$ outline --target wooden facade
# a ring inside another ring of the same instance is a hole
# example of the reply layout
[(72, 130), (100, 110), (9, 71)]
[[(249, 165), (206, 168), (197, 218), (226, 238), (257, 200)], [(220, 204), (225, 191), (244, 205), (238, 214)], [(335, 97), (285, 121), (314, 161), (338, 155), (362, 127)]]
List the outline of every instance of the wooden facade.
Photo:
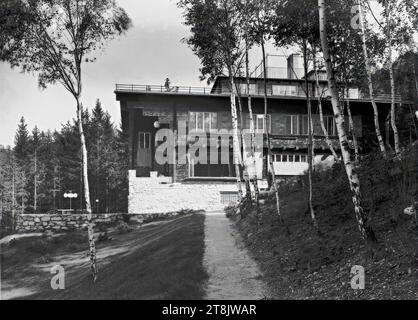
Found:
[[(212, 130), (232, 130), (229, 90), (223, 78), (219, 78), (211, 91), (202, 93), (186, 92), (177, 89), (158, 92), (147, 90), (119, 89), (115, 91), (117, 100), (120, 101), (123, 129), (129, 137), (130, 163), (130, 170), (137, 170), (137, 176), (149, 176), (150, 172), (156, 172), (160, 175), (169, 176), (178, 182), (196, 178), (231, 179), (235, 174), (232, 168), (217, 166), (207, 167), (207, 176), (196, 176), (196, 170), (203, 172), (204, 168), (193, 167), (186, 161), (181, 164), (178, 158), (175, 165), (160, 165), (154, 160), (155, 151), (158, 146), (155, 142), (155, 137), (158, 130), (164, 128), (169, 129), (177, 133), (179, 129), (184, 128), (188, 131), (193, 129)], [(278, 160), (291, 159), (296, 162), (302, 162), (307, 152), (307, 109), (306, 98), (300, 95), (279, 96), (272, 93), (268, 97), (269, 115), (269, 130), (271, 135), (273, 148)], [(350, 100), (356, 135), (361, 142), (373, 128), (373, 110), (369, 100), (357, 98)], [(313, 96), (312, 102), (315, 142), (315, 154), (329, 155), (320, 124), (317, 101)], [(340, 149), (336, 133), (333, 128), (333, 115), (329, 99), (323, 99), (323, 106), (327, 123), (335, 148)], [(264, 113), (264, 103), (262, 95), (254, 94), (252, 101), (254, 115), (262, 117)], [(247, 105), (247, 96), (245, 92), (241, 92), (241, 100), (243, 108), (243, 128), (249, 128), (249, 119)], [(390, 101), (379, 101), (379, 109), (381, 113), (381, 119), (385, 119), (390, 107)], [(179, 138), (179, 145), (190, 146), (185, 139)], [(252, 84), (257, 84), (261, 79), (252, 79)], [(237, 78), (238, 83), (243, 84), (244, 79)], [(211, 176), (211, 171), (216, 172), (216, 176)]]

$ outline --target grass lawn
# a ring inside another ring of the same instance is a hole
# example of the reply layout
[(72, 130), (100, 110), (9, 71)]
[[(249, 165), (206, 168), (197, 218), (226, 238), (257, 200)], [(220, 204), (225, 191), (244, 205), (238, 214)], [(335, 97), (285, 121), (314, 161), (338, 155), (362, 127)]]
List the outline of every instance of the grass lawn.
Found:
[[(78, 232), (54, 238), (32, 238), (19, 239), (15, 244), (2, 246), (2, 276), (4, 292), (15, 292), (14, 298), (35, 299), (134, 299), (142, 300), (153, 299), (203, 299), (205, 284), (208, 276), (203, 266), (204, 242), (204, 215), (195, 214), (156, 223), (152, 223), (126, 234), (110, 234), (111, 241), (98, 243), (99, 277), (97, 283), (92, 284), (86, 248), (87, 243), (84, 233)], [(52, 276), (50, 272), (51, 267), (58, 264), (62, 265), (66, 270), (65, 290), (53, 291), (50, 284)]]

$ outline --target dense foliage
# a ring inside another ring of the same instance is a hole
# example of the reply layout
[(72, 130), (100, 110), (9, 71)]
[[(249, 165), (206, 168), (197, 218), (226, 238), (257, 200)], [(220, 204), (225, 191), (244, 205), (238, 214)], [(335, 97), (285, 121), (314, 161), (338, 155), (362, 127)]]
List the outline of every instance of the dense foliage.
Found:
[[(37, 213), (43, 213), (58, 209), (69, 209), (69, 200), (63, 197), (64, 193), (71, 191), (78, 194), (78, 198), (72, 201), (72, 208), (79, 210), (84, 202), (82, 196), (81, 147), (78, 132), (77, 122), (74, 120), (63, 125), (60, 131), (39, 131), (36, 126), (30, 133), (23, 117), (17, 129), (14, 148), (0, 148), (0, 198), (2, 211), (11, 213), (13, 206), (13, 183), (14, 185), (14, 208), (17, 213), (30, 213), (35, 212), (34, 204), (35, 200), (35, 184), (36, 182)], [(90, 155), (88, 160), (91, 201), (94, 205), (93, 210), (100, 213), (113, 212), (125, 212), (127, 208), (127, 144), (122, 132), (114, 125), (109, 114), (104, 111), (99, 100), (92, 111), (86, 110), (83, 116), (88, 150)]]

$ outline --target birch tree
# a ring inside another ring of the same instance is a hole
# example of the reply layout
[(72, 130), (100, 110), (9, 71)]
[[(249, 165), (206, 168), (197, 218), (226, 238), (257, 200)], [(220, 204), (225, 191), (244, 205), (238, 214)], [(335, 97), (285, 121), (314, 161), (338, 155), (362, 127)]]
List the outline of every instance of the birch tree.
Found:
[(331, 59), (327, 27), (327, 4), (325, 0), (318, 0), (319, 14), (319, 24), (321, 43), (322, 49), (324, 56), (331, 99), (341, 150), (344, 165), (352, 195), (352, 199), (356, 216), (357, 224), (362, 237), (367, 241), (375, 241), (374, 232), (369, 224), (367, 215), (364, 211), (362, 204), (362, 200), (359, 177), (351, 158), (350, 150), (344, 123), (344, 118), (341, 112), (340, 100), (338, 94), (338, 89)]
[[(0, 4), (0, 10), (7, 36), (2, 38), (0, 53), (0, 59), (9, 62), (12, 67), (18, 67), (24, 72), (36, 73), (38, 77), (39, 88), (45, 88), (49, 85), (60, 83), (71, 95), (74, 99), (76, 107), (79, 136), (81, 143), (85, 208), (88, 214), (88, 228), (91, 268), (94, 282), (97, 278), (96, 250), (93, 232), (92, 212), (88, 177), (87, 156), (86, 144), (82, 118), (83, 112), (82, 95), (83, 91), (82, 70), (84, 63), (94, 62), (96, 58), (94, 54), (105, 46), (108, 41), (128, 30), (131, 24), (130, 19), (124, 9), (118, 6), (114, 0), (91, 1), (87, 0), (6, 0)], [(13, 16), (6, 14), (12, 12)]]
[(318, 42), (319, 37), (318, 32), (318, 19), (315, 9), (315, 0), (310, 0), (288, 1), (284, 0), (277, 2), (274, 10), (275, 12), (272, 29), (272, 34), (277, 46), (285, 46), (296, 45), (301, 49), (304, 63), (304, 85), (303, 90), (306, 96), (306, 100), (308, 120), (308, 189), (308, 210), (315, 228), (318, 228), (318, 226), (312, 201), (313, 199), (313, 181), (312, 177), (313, 173), (314, 152), (313, 135), (312, 102), (312, 88), (308, 76), (310, 58), (313, 54), (313, 48)]
[(245, 49), (243, 45), (245, 36), (244, 28), (245, 24), (244, 18), (239, 14), (242, 10), (242, 4), (240, 0), (182, 0), (178, 2), (178, 6), (184, 10), (185, 25), (190, 26), (192, 35), (184, 40), (201, 61), (202, 67), (200, 70), (201, 74), (201, 80), (213, 81), (218, 75), (225, 75), (229, 78), (231, 115), (232, 119), (234, 159), (239, 202), (243, 197), (241, 181), (240, 164), (242, 164), (241, 147), (239, 141), (238, 116), (236, 103), (237, 97), (237, 93), (235, 81), (235, 76), (240, 68), (243, 55)]
[(247, 35), (251, 42), (261, 47), (262, 55), (263, 81), (263, 96), (264, 102), (263, 133), (266, 139), (267, 149), (267, 155), (264, 162), (264, 166), (270, 179), (268, 179), (269, 183), (269, 188), (274, 190), (276, 204), (276, 210), (279, 218), (283, 223), (283, 218), (281, 213), (279, 189), (274, 168), (271, 144), (271, 139), (269, 115), (268, 104), (267, 79), (266, 53), (265, 48), (266, 41), (271, 35), (271, 18), (273, 13), (274, 1), (270, 0), (253, 0), (251, 1), (247, 1), (247, 11), (248, 33)]
[(249, 51), (252, 45), (249, 35), (250, 29), (251, 7), (248, 0), (244, 0), (243, 14), (245, 18), (245, 75), (246, 79), (247, 101), (247, 105), (249, 114), (250, 122), (250, 156), (252, 160), (252, 164), (254, 169), (253, 182), (256, 206), (258, 213), (259, 203), (259, 193), (258, 180), (256, 168), (255, 147), (255, 139), (256, 141), (255, 133), (254, 116), (252, 106), (252, 96), (250, 88), (250, 78), (249, 55)]
[(390, 122), (394, 137), (395, 154), (399, 157), (401, 152), (400, 147), (400, 143), (398, 129), (396, 122), (396, 99), (397, 85), (395, 82), (394, 57), (395, 53), (399, 55), (408, 50), (412, 47), (413, 39), (413, 22), (408, 16), (408, 4), (403, 4), (404, 1), (394, 0), (379, 0), (379, 2), (383, 8), (383, 21), (379, 22), (378, 23), (382, 30), (382, 34), (386, 41), (387, 56), (386, 63), (389, 71), (391, 104), (390, 118)]
[(321, 92), (319, 80), (318, 65), (316, 49), (314, 47), (313, 61), (313, 65), (315, 76), (315, 84), (317, 93), (318, 109), (319, 109), (320, 121), (321, 128), (325, 138), (326, 143), (332, 154), (336, 162), (339, 162), (339, 158), (335, 150), (329, 137), (329, 134), (327, 129), (325, 125), (323, 109), (322, 100), (322, 94)]
[(374, 115), (374, 121), (375, 131), (381, 153), (385, 159), (387, 155), (386, 149), (381, 133), (379, 119), (379, 113), (374, 93), (374, 87), (372, 77), (372, 72), (370, 60), (367, 45), (367, 40), (365, 22), (365, 12), (364, 7), (361, 0), (357, 0), (360, 31), (362, 39), (364, 65), (367, 76), (367, 81), (369, 92), (369, 97), (371, 101), (373, 109)]

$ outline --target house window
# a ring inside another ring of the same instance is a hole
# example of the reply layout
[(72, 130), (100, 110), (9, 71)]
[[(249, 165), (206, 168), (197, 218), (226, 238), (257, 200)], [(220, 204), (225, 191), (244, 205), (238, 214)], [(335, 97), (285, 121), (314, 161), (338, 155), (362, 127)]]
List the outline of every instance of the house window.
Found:
[[(243, 95), (247, 95), (248, 93), (247, 84), (239, 84), (239, 92)], [(251, 95), (255, 95), (256, 93), (256, 84), (250, 84), (249, 86), (249, 90)]]
[(150, 149), (151, 147), (151, 137), (150, 133), (140, 132), (139, 133), (139, 145), (140, 149)]
[(209, 112), (190, 112), (189, 117), (189, 130), (203, 131), (205, 132), (215, 130), (217, 127), (217, 113)]
[(297, 115), (288, 115), (284, 117), (286, 117), (286, 120), (285, 131), (287, 135), (297, 135), (300, 133), (299, 122), (298, 120), (299, 116)]
[(273, 85), (272, 88), (273, 95), (288, 96), (297, 96), (298, 94), (298, 87), (294, 85)]
[(307, 161), (307, 157), (306, 155), (294, 154), (276, 154), (274, 155), (273, 156), (273, 161), (277, 163), (306, 163)]
[(330, 116), (325, 116), (324, 119), (325, 125), (329, 136), (335, 136), (337, 133), (335, 121), (334, 117)]
[[(255, 133), (264, 133), (265, 123), (264, 119), (265, 119), (264, 115), (260, 114), (255, 114), (257, 115), (253, 115), (253, 117), (254, 129)], [(250, 129), (251, 125), (250, 122), (250, 118), (248, 114), (247, 114), (245, 118), (245, 123), (244, 125), (246, 129)], [(268, 130), (271, 131), (271, 117), (269, 114), (267, 117), (267, 122)]]

